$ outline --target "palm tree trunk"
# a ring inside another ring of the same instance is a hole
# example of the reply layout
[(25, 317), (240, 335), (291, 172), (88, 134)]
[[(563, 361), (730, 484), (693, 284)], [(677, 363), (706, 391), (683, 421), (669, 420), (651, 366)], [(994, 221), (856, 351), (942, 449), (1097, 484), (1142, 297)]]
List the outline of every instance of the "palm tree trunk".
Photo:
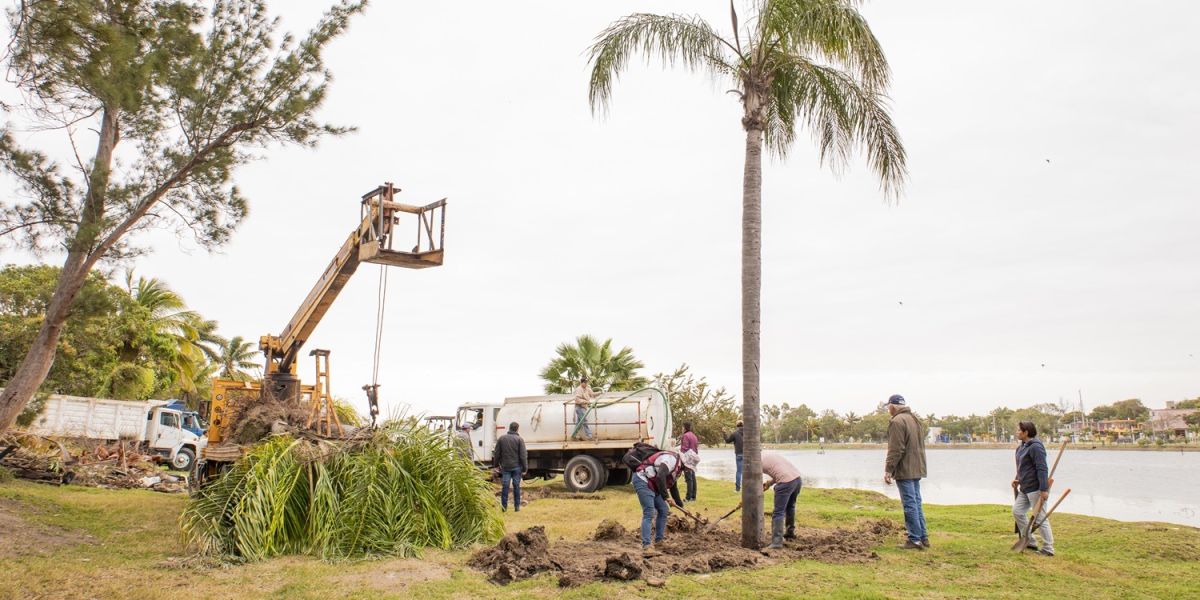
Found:
[(95, 253), (95, 244), (103, 225), (105, 198), (114, 151), (119, 139), (117, 112), (107, 109), (102, 114), (98, 145), (80, 223), (70, 246), (44, 319), (30, 348), (0, 395), (0, 433), (4, 432), (15, 423), (16, 419), (44, 381), (54, 363), (57, 344), (75, 298), (85, 283), (91, 268), (99, 257)]
[(742, 546), (757, 550), (761, 545), (761, 533), (763, 529), (763, 503), (761, 449), (759, 380), (760, 336), (761, 254), (761, 155), (763, 136), (761, 97), (749, 88), (744, 97), (745, 116), (743, 120), (746, 136), (743, 194), (742, 269), (742, 322), (743, 404), (743, 475)]

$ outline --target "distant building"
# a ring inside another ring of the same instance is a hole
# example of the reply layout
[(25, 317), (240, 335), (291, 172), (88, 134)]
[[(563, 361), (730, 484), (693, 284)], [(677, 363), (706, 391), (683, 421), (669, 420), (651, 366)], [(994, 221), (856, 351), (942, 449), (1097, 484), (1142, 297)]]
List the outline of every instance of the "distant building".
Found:
[(1092, 430), (1098, 433), (1110, 433), (1120, 435), (1129, 435), (1138, 429), (1137, 421), (1133, 419), (1109, 419), (1107, 420), (1099, 420), (1092, 423)]
[(942, 436), (943, 428), (941, 427), (932, 426), (927, 428), (927, 434), (926, 443), (938, 443), (946, 441)]
[(1174, 408), (1174, 402), (1167, 402), (1167, 408), (1150, 410), (1150, 417), (1143, 426), (1147, 432), (1157, 435), (1188, 437), (1189, 427), (1184, 418), (1188, 415), (1200, 412), (1200, 409), (1180, 409)]

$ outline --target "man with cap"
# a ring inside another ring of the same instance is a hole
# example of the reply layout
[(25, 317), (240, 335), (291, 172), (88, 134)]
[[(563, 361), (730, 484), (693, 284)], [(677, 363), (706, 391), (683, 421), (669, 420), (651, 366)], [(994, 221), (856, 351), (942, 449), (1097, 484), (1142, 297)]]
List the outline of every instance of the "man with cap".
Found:
[(885, 464), (884, 482), (889, 485), (894, 481), (898, 487), (904, 512), (907, 540), (900, 548), (922, 550), (930, 548), (920, 492), (920, 479), (926, 477), (926, 460), (924, 444), (924, 436), (920, 422), (907, 405), (904, 398), (897, 394), (888, 398), (888, 409), (891, 416), (888, 428), (888, 448)]
[(590, 405), (598, 395), (590, 388), (588, 377), (585, 375), (580, 378), (580, 383), (577, 387), (574, 392), (573, 400), (575, 405), (575, 415), (576, 423), (582, 423), (577, 430), (576, 439), (585, 439), (589, 440), (593, 437), (586, 420), (587, 412)]
[(500, 470), (502, 483), (501, 492), (501, 500), (502, 512), (507, 510), (509, 486), (511, 481), (513, 491), (514, 509), (519, 513), (521, 505), (521, 497), (520, 484), (523, 476), (528, 470), (526, 445), (518, 433), (519, 423), (513, 422), (509, 424), (508, 432), (497, 440), (493, 455), (494, 466)]

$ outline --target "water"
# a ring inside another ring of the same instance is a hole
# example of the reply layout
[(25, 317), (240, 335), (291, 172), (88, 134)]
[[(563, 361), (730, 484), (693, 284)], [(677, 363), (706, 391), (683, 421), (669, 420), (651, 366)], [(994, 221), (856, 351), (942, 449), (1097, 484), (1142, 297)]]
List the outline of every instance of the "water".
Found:
[[(1159, 521), (1200, 527), (1200, 453), (1137, 451), (1073, 451), (1068, 447), (1058, 467), (1054, 489), (1058, 492), (1071, 487), (1071, 494), (1056, 511), (1131, 521)], [(927, 451), (928, 478), (922, 481), (922, 495), (925, 502), (935, 504), (1012, 504), (1011, 483), (1015, 470), (1013, 451), (1000, 449), (931, 449)], [(831, 450), (821, 454), (814, 450), (780, 450), (801, 470), (805, 487), (868, 489), (898, 498), (897, 488), (883, 483), (884, 450)], [(735, 470), (732, 449), (702, 449), (698, 475), (712, 479), (733, 481)], [(1057, 449), (1048, 447), (1051, 462)]]

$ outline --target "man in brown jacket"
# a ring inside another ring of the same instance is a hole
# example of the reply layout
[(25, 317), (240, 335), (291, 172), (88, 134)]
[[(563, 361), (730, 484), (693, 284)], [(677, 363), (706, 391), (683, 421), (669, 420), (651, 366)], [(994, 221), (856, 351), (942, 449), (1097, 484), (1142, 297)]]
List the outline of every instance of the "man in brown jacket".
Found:
[(926, 477), (926, 461), (924, 443), (924, 434), (920, 422), (907, 406), (903, 396), (893, 394), (888, 401), (888, 408), (891, 415), (888, 430), (888, 450), (885, 463), (884, 482), (890, 485), (894, 480), (899, 490), (904, 512), (908, 540), (901, 547), (905, 549), (923, 550), (930, 547), (920, 492), (920, 479)]

